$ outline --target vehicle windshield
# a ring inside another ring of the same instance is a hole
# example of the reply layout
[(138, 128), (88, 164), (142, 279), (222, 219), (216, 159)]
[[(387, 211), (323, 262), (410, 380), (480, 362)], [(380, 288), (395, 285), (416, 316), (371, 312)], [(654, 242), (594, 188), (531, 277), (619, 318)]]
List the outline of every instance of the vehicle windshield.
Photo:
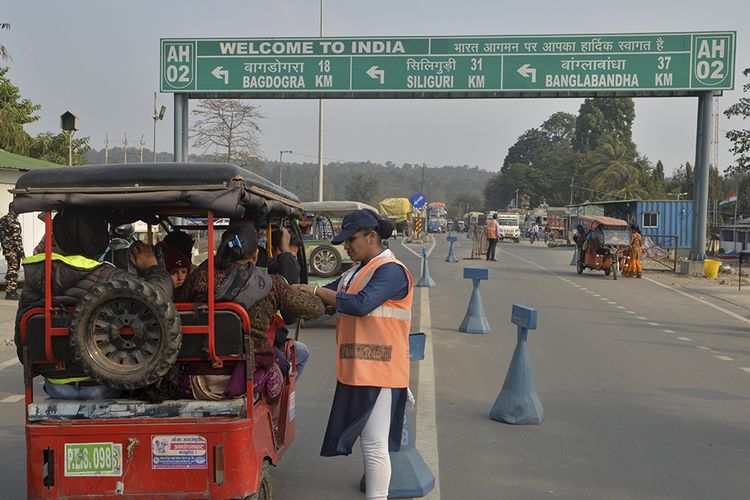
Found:
[(508, 217), (510, 216), (498, 216), (498, 222), (500, 225), (507, 226), (517, 226), (518, 224), (518, 217), (516, 216)]

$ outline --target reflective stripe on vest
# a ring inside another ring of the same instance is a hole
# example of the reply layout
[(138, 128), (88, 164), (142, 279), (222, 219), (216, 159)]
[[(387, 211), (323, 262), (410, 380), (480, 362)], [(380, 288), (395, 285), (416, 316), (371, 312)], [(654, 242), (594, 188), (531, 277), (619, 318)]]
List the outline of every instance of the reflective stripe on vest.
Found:
[(81, 377), (57, 378), (47, 378), (46, 380), (54, 384), (66, 384), (79, 382), (88, 381), (92, 378), (87, 376), (83, 376)]
[(399, 264), (408, 278), (408, 291), (405, 298), (398, 300), (387, 300), (368, 314), (360, 317), (339, 313), (337, 323), (337, 380), (348, 385), (399, 388), (407, 387), (409, 383), (409, 345), (408, 338), (411, 325), (411, 311), (413, 295), (413, 281), (411, 275), (405, 265), (397, 260), (390, 251), (386, 251), (370, 261), (351, 278), (351, 273), (344, 275), (339, 285), (339, 293), (357, 294), (368, 284), (375, 271), (382, 265), (389, 263)]
[[(50, 258), (54, 261), (60, 261), (77, 268), (86, 269), (92, 269), (103, 264), (92, 259), (79, 255), (63, 255), (56, 253), (52, 253)], [(45, 260), (45, 253), (40, 253), (23, 259), (21, 263), (25, 265), (42, 262)]]

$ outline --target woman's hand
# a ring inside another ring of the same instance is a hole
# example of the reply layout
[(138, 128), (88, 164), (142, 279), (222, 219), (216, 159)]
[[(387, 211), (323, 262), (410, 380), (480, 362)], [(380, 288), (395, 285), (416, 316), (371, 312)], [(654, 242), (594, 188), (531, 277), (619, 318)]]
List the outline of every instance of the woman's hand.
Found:
[(319, 297), (326, 306), (335, 307), (336, 303), (336, 292), (327, 288), (315, 285), (316, 286), (305, 284), (295, 284), (291, 287), (304, 292), (310, 293)]
[(314, 291), (314, 287), (310, 285), (306, 284), (293, 284), (292, 287), (298, 290), (312, 294)]

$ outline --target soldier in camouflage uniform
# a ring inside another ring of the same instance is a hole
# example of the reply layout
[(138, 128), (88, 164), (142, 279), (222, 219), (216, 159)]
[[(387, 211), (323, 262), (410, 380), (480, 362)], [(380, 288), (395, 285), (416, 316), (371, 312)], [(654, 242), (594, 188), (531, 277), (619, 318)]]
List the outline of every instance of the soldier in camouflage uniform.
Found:
[(13, 203), (9, 203), (8, 214), (0, 218), (0, 243), (2, 246), (2, 252), (7, 263), (6, 282), (6, 299), (11, 300), (18, 300), (17, 287), (17, 281), (20, 262), (25, 257), (22, 243), (21, 226), (16, 212), (13, 207)]

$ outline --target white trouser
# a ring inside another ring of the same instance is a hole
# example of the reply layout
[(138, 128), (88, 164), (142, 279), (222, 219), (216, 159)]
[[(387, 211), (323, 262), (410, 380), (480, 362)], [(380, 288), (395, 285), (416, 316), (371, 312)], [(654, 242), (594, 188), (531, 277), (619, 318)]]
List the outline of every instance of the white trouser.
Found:
[(386, 500), (388, 495), (391, 472), (391, 466), (389, 454), (389, 437), (391, 417), (392, 390), (388, 388), (382, 388), (366, 424), (360, 435), (360, 440), (364, 461), (366, 484), (366, 500)]

